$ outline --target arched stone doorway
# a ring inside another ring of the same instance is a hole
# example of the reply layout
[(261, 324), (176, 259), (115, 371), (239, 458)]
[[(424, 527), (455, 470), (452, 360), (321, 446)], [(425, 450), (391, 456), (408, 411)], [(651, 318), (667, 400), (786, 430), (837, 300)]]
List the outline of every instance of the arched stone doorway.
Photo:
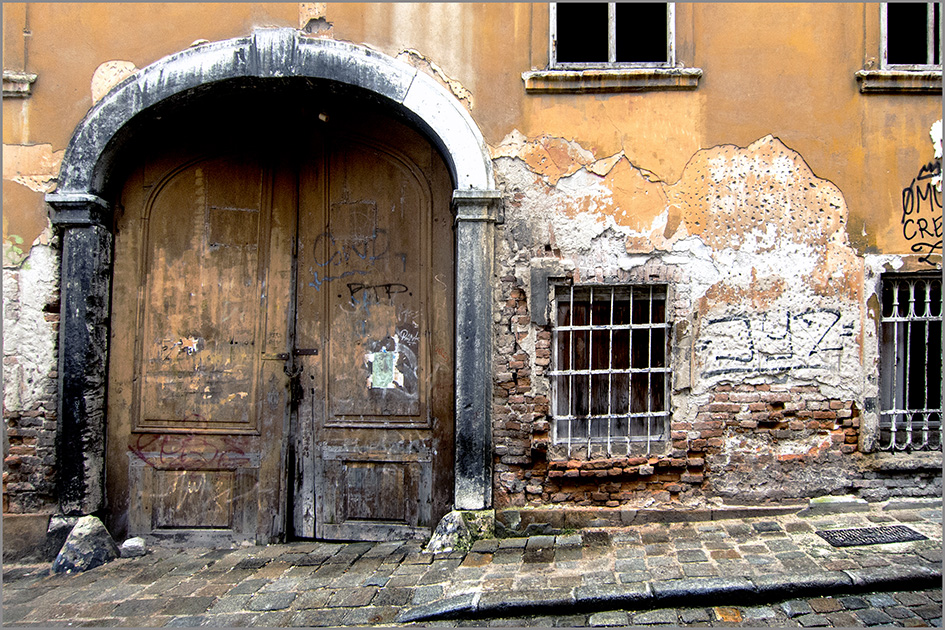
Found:
[[(257, 31), (250, 37), (209, 44), (182, 52), (155, 63), (119, 85), (94, 108), (78, 127), (65, 155), (57, 192), (46, 197), (54, 209), (53, 221), (63, 228), (62, 293), (62, 314), (60, 350), (61, 380), (59, 455), (61, 507), (65, 513), (90, 513), (104, 508), (105, 426), (111, 421), (106, 404), (106, 390), (114, 403), (121, 403), (120, 396), (130, 396), (131, 409), (146, 399), (152, 401), (154, 410), (161, 406), (159, 388), (150, 394), (142, 393), (142, 359), (147, 365), (149, 353), (142, 351), (142, 336), (156, 332), (147, 330), (148, 318), (163, 317), (141, 308), (142, 300), (138, 300), (136, 326), (122, 329), (109, 327), (110, 295), (115, 291), (116, 306), (127, 306), (117, 274), (113, 286), (112, 250), (114, 245), (112, 229), (126, 217), (112, 204), (123, 197), (116, 191), (120, 183), (129, 181), (135, 171), (131, 164), (140, 164), (127, 156), (140, 155), (141, 140), (161, 127), (160, 121), (188, 116), (208, 93), (218, 97), (227, 89), (259, 94), (278, 94), (287, 90), (290, 84), (303, 85), (312, 92), (335, 92), (338, 99), (354, 99), (365, 107), (365, 112), (376, 112), (417, 131), (416, 137), (432, 143), (439, 151), (454, 188), (452, 198), (455, 251), (464, 251), (463, 257), (456, 257), (455, 281), (450, 310), (454, 315), (450, 324), (455, 330), (452, 367), (455, 377), (455, 394), (436, 404), (449, 404), (455, 419), (455, 476), (451, 495), (454, 506), (467, 509), (487, 508), (491, 502), (489, 393), (491, 389), (491, 304), (481, 296), (488, 295), (492, 272), (492, 226), (495, 222), (498, 196), (494, 190), (490, 162), (478, 130), (462, 106), (432, 79), (392, 59), (366, 49), (338, 42), (304, 38), (291, 29)], [(290, 430), (280, 432), (277, 450), (281, 453), (265, 455), (263, 447), (254, 452), (248, 443), (234, 446), (232, 453), (243, 452), (243, 457), (203, 471), (191, 471), (188, 483), (209, 496), (217, 489), (236, 502), (205, 522), (190, 523), (196, 528), (215, 529), (227, 508), (231, 511), (229, 520), (244, 520), (239, 531), (258, 540), (271, 540), (285, 534), (289, 522), (302, 535), (311, 535), (304, 518), (287, 513), (305, 514), (306, 493), (318, 483), (318, 473), (303, 479), (290, 471), (287, 477), (275, 478), (289, 470), (298, 457), (299, 435)], [(232, 426), (214, 425), (211, 419), (202, 416), (197, 426), (180, 424), (173, 411), (146, 413), (129, 423), (127, 435), (164, 440), (162, 448), (139, 449), (145, 456), (135, 453), (134, 445), (129, 442), (129, 472), (125, 487), (145, 488), (155, 497), (156, 483), (171, 487), (181, 484), (185, 471), (167, 467), (159, 474), (148, 458), (156, 452), (179, 449), (181, 439), (195, 440), (206, 446), (197, 459), (207, 460), (222, 435), (262, 435), (259, 423), (267, 404), (293, 409), (285, 418), (285, 427), (298, 420), (298, 402), (289, 404), (289, 392), (298, 387), (298, 371), (313, 378), (315, 373), (324, 381), (324, 375), (314, 366), (318, 361), (315, 349), (289, 342), (282, 352), (268, 353), (281, 356), (278, 372), (263, 366), (267, 361), (258, 357), (252, 363), (253, 377), (249, 379), (258, 390), (253, 403), (223, 422), (236, 423)], [(192, 153), (185, 151), (176, 155), (177, 165), (160, 176), (155, 169), (150, 171), (155, 180), (146, 186), (168, 186), (176, 176), (190, 183), (216, 171), (218, 181), (229, 182), (232, 169), (245, 169), (243, 180), (261, 181), (260, 186), (276, 186), (279, 177), (307, 177), (321, 166), (300, 167), (299, 154), (289, 159), (286, 142), (269, 147), (256, 146), (247, 155), (278, 155), (279, 159), (266, 161), (238, 158), (232, 146), (207, 157), (207, 141), (202, 144), (191, 137)], [(305, 455), (312, 462), (336, 461), (345, 470), (357, 470), (346, 483), (353, 487), (400, 484), (402, 492), (412, 492), (415, 486), (434, 483), (422, 448), (403, 447), (403, 452), (383, 462), (374, 461), (369, 453), (384, 450), (392, 452), (387, 438), (379, 438), (380, 442), (368, 447), (355, 447), (346, 455), (337, 450)], [(404, 151), (389, 139), (366, 138), (356, 143), (348, 133), (343, 145), (334, 155), (359, 153), (362, 162), (368, 154), (387, 165), (391, 174), (400, 167), (400, 182), (413, 179), (419, 182), (426, 178), (411, 171), (410, 160), (400, 160)], [(430, 527), (433, 511), (427, 510), (427, 516), (379, 513), (373, 518), (367, 505), (377, 498), (351, 495), (337, 502), (352, 506), (350, 520), (379, 521), (413, 520), (414, 529), (394, 528), (392, 535), (416, 534)], [(374, 410), (337, 408), (328, 424), (335, 428), (336, 438), (345, 430), (351, 433), (364, 433), (379, 429), (382, 403), (375, 400)], [(112, 355), (120, 360), (111, 369), (130, 369), (135, 376), (129, 379), (131, 394), (120, 387), (107, 388), (109, 375), (106, 369), (109, 334), (118, 342), (123, 333), (122, 349), (127, 348), (127, 336), (132, 329), (138, 338), (134, 341), (139, 349), (136, 359), (120, 359), (122, 353)], [(139, 519), (146, 512), (150, 524), (161, 523), (169, 512), (167, 506), (148, 505), (141, 490), (132, 490), (128, 495), (126, 512)], [(174, 247), (174, 237), (168, 237), (163, 245), (152, 238), (155, 232), (144, 230), (136, 253), (142, 261)], [(283, 311), (273, 312), (269, 305), (259, 311), (261, 318), (285, 318), (298, 309), (303, 291), (296, 291), (293, 298), (286, 294)], [(342, 225), (353, 220), (342, 218), (342, 206), (352, 210), (351, 199), (334, 199), (327, 195), (322, 210), (308, 212), (338, 213), (335, 221)], [(412, 413), (408, 405), (396, 413), (395, 428), (400, 432), (412, 430), (409, 425), (427, 421)], [(398, 365), (380, 360), (371, 363), (382, 366), (369, 374), (387, 387), (390, 374), (403, 372)], [(204, 246), (212, 247), (216, 240), (242, 237), (229, 231), (238, 221), (223, 222), (216, 236), (204, 238)], [(366, 357), (398, 352), (381, 344), (378, 348), (359, 348), (360, 370), (368, 369)], [(310, 222), (301, 209), (306, 201), (295, 197), (294, 205), (302, 220), (288, 219), (298, 227), (332, 220), (324, 217)], [(264, 214), (269, 226), (280, 220), (273, 214), (259, 211), (255, 218), (253, 235), (259, 236)], [(228, 192), (223, 192), (219, 203), (207, 203), (205, 207), (239, 208), (243, 201), (229, 202)], [(245, 388), (230, 383), (213, 395), (240, 397)], [(339, 530), (334, 537), (377, 537), (382, 534), (366, 534), (363, 527), (358, 530)], [(265, 344), (268, 332), (257, 326), (248, 345)], [(294, 269), (305, 262), (300, 255), (277, 264)], [(343, 173), (342, 160), (333, 158), (330, 151), (325, 163)], [(290, 338), (307, 326), (295, 323), (283, 329)], [(289, 273), (286, 288), (301, 286), (300, 276)], [(242, 488), (263, 483), (260, 492), (249, 498)], [(432, 358), (418, 357), (416, 362), (428, 361), (427, 369), (430, 375), (437, 370)], [(318, 119), (316, 115), (291, 118), (297, 125)], [(218, 149), (227, 144), (219, 134), (208, 143)], [(202, 381), (191, 385), (209, 392), (217, 385)], [(431, 209), (429, 230), (434, 230), (432, 221), (444, 222), (444, 218)], [(127, 523), (135, 532), (147, 530), (150, 525)], [(330, 257), (327, 251), (311, 254), (323, 262)], [(443, 196), (442, 186), (432, 185), (430, 194)], [(309, 489), (299, 493), (286, 490), (292, 484)], [(148, 203), (164, 203), (149, 196), (142, 206), (148, 212)], [(201, 431), (214, 428), (208, 434), (218, 436), (211, 439), (201, 438)], [(321, 324), (325, 329), (340, 329), (330, 320)], [(382, 396), (386, 393), (368, 387), (368, 395)], [(420, 291), (419, 304), (434, 294)], [(260, 245), (273, 249), (261, 240), (251, 246), (261, 252)], [(335, 400), (357, 398), (353, 391)], [(431, 495), (430, 502), (443, 504), (442, 492), (437, 500)], [(329, 247), (330, 236), (320, 241), (322, 247)], [(184, 339), (200, 339), (196, 335), (177, 335)], [(357, 273), (365, 270), (344, 269), (341, 273)], [(365, 417), (375, 419), (374, 424), (359, 421)], [(108, 465), (113, 469), (118, 465), (110, 456)], [(208, 220), (207, 234), (213, 231), (212, 220)], [(299, 227), (298, 238), (301, 243), (304, 227)], [(351, 180), (367, 180), (362, 176), (352, 175)], [(280, 498), (273, 503), (272, 488)], [(427, 393), (428, 398), (442, 395), (442, 387), (439, 394)], [(431, 280), (416, 280), (429, 287)], [(234, 504), (239, 513), (238, 519), (232, 512)], [(210, 469), (219, 472), (216, 477), (208, 473)], [(391, 296), (384, 294), (387, 304), (391, 303)], [(325, 498), (323, 506), (331, 505), (330, 499)], [(418, 199), (423, 196), (423, 192), (413, 192)], [(122, 267), (120, 263), (114, 270), (120, 274)], [(114, 475), (109, 475), (109, 485), (113, 484)], [(352, 296), (346, 296), (347, 303), (352, 303)], [(267, 347), (258, 351), (265, 356)], [(423, 334), (438, 335), (435, 330)], [(176, 291), (183, 295), (178, 282)], [(333, 472), (322, 472), (330, 478)], [(412, 338), (408, 330), (405, 338)]]

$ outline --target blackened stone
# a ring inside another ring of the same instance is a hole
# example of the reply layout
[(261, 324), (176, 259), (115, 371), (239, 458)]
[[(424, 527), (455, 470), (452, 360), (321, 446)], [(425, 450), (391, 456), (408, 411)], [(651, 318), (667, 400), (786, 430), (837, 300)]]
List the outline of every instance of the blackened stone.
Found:
[(67, 538), (61, 550), (53, 563), (52, 568), (54, 573), (73, 572), (85, 571), (102, 565), (119, 557), (119, 549), (105, 527), (99, 519), (93, 516), (86, 516), (79, 519)]

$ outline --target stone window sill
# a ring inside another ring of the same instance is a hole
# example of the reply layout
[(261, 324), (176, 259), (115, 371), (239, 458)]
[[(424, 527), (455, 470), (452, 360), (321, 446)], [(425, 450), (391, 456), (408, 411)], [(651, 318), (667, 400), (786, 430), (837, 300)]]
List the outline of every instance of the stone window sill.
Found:
[(923, 94), (942, 93), (942, 70), (861, 70), (855, 73), (860, 93), (919, 93)]
[(700, 68), (672, 68), (644, 67), (639, 68), (565, 70), (546, 70), (525, 72), (522, 76), (527, 93), (605, 93), (677, 90), (695, 90), (703, 73)]
[(29, 73), (3, 70), (2, 91), (3, 98), (26, 98), (30, 96), (32, 84), (36, 81), (37, 75)]

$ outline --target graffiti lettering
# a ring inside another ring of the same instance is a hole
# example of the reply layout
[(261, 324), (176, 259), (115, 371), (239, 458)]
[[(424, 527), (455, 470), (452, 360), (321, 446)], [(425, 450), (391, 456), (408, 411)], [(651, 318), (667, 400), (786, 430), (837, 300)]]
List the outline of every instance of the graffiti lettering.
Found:
[(392, 283), (373, 285), (367, 285), (360, 283), (347, 283), (352, 305), (357, 303), (360, 294), (362, 303), (368, 303), (369, 298), (373, 298), (373, 303), (378, 303), (382, 295), (391, 300), (395, 295), (410, 291), (406, 285), (398, 283)]
[[(315, 264), (322, 267), (332, 264), (337, 266), (351, 262), (363, 261), (371, 264), (378, 260), (385, 258), (388, 252), (388, 235), (386, 230), (375, 228), (370, 235), (353, 235), (342, 238), (337, 238), (330, 232), (325, 232), (317, 236), (313, 244)], [(321, 259), (321, 250), (327, 240), (327, 258)]]
[(911, 251), (915, 253), (926, 253), (919, 260), (933, 266), (937, 264), (929, 258), (934, 254), (942, 251), (942, 234), (941, 161), (937, 160), (921, 167), (918, 174), (902, 192), (902, 208), (901, 221), (903, 237), (910, 243)]
[(772, 315), (765, 313), (760, 316), (738, 315), (710, 320), (703, 326), (702, 339), (696, 346), (697, 351), (705, 355), (706, 377), (737, 373), (767, 373), (794, 369), (827, 367), (827, 354), (843, 351), (843, 338), (853, 337), (853, 323), (838, 327), (841, 317), (840, 311), (835, 309), (809, 309), (798, 313), (787, 312), (782, 315)]
[(138, 436), (134, 443), (128, 446), (129, 451), (150, 467), (166, 469), (211, 469), (221, 467), (231, 455), (246, 455), (237, 440), (231, 436), (173, 435), (153, 435), (143, 434)]

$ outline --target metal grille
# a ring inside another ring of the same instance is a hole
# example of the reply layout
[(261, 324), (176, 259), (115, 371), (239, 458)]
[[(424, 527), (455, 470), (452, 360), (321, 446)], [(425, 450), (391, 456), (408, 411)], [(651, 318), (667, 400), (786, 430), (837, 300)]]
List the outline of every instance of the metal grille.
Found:
[(924, 450), (941, 450), (942, 444), (942, 279), (936, 276), (915, 274), (907, 276), (893, 276), (884, 278), (882, 300), (881, 401), (879, 449), (889, 451)]
[(835, 547), (842, 547), (915, 541), (926, 540), (927, 537), (905, 526), (887, 526), (872, 528), (854, 528), (850, 529), (815, 531), (816, 534)]
[(609, 456), (617, 452), (630, 453), (630, 443), (641, 443), (648, 454), (652, 444), (665, 440), (669, 414), (667, 401), (670, 372), (667, 359), (668, 353), (669, 325), (666, 320), (666, 286), (616, 286), (598, 285), (561, 287), (556, 298), (556, 324), (553, 342), (553, 401), (556, 443), (567, 444), (569, 456), (575, 446), (585, 446), (589, 456), (592, 444), (604, 445)]

